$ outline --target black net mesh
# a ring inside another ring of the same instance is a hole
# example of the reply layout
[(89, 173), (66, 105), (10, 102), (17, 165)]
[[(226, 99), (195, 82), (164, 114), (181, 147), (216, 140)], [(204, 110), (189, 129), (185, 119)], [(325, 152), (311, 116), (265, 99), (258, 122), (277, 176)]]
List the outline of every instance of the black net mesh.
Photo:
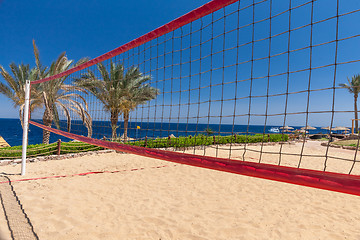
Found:
[[(93, 138), (190, 153), (279, 165), (354, 174), (359, 174), (360, 170), (357, 155), (358, 135), (346, 135), (346, 128), (351, 127), (354, 117), (354, 96), (344, 84), (358, 72), (360, 64), (359, 50), (360, 36), (358, 28), (352, 27), (360, 18), (360, 5), (353, 1), (326, 0), (308, 1), (275, 0), (249, 1), (240, 0), (118, 55), (65, 77), (38, 84), (32, 84), (32, 92), (47, 90), (58, 97), (49, 105), (53, 116), (49, 124), (62, 130)], [(349, 149), (336, 148), (333, 139), (351, 137)], [(32, 112), (32, 120), (46, 124), (43, 107)], [(310, 138), (323, 139), (315, 142)]]

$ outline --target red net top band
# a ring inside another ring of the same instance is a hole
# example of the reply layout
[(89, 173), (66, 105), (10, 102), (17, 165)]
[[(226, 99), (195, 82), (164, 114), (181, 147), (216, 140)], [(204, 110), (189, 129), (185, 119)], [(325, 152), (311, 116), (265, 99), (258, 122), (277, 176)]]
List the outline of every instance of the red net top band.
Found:
[(181, 27), (189, 23), (201, 18), (231, 4), (238, 0), (213, 0), (194, 10), (164, 25), (146, 34), (123, 45), (113, 50), (108, 52), (85, 63), (58, 74), (42, 79), (35, 81), (31, 82), (31, 84), (36, 84), (48, 81), (66, 76), (73, 73), (84, 69), (111, 58), (143, 44), (164, 35)]

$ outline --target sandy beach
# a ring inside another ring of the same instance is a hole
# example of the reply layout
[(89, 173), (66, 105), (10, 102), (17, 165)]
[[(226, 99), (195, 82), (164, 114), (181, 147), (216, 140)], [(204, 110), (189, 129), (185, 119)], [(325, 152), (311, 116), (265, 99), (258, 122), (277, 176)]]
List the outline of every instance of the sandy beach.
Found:
[[(0, 173), (13, 180), (64, 175), (68, 177), (52, 178), (10, 183), (37, 236), (41, 239), (180, 239), (323, 239), (360, 239), (360, 197), (233, 174), (199, 168), (133, 155), (112, 152), (104, 154), (94, 155), (62, 160), (28, 163), (26, 177), (16, 176), (20, 171), (20, 165), (0, 166)], [(325, 158), (303, 157), (303, 168), (322, 169)], [(328, 161), (329, 171), (346, 172), (350, 166), (347, 161)], [(0, 210), (0, 229), (5, 239), (12, 239), (3, 210)], [(317, 143), (309, 143), (305, 149), (306, 153), (323, 155), (326, 148)], [(342, 149), (330, 149), (328, 154), (351, 159), (355, 151)], [(293, 145), (282, 145), (282, 152), (301, 152), (301, 142)], [(275, 163), (280, 157), (273, 154), (262, 154), (261, 158), (266, 162)], [(284, 165), (296, 165), (297, 157), (283, 156)], [(247, 151), (246, 157), (255, 161), (260, 157), (259, 153)], [(69, 175), (95, 171), (108, 171), (114, 173), (106, 173), (70, 176)], [(280, 144), (272, 146), (264, 146), (263, 151), (279, 151)], [(232, 158), (239, 159), (243, 154), (242, 150), (232, 151)], [(208, 148), (206, 154), (215, 155), (216, 148)], [(228, 152), (217, 149), (219, 156), (227, 157)], [(360, 166), (356, 164), (353, 174), (360, 174)], [(0, 184), (2, 193), (8, 191), (5, 184)], [(261, 146), (253, 146), (255, 150)]]

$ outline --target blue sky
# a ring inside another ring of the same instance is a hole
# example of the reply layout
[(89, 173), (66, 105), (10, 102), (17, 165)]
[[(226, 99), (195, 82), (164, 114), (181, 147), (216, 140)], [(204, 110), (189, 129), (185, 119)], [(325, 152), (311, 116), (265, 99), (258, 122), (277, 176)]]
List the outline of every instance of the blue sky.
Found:
[(194, 1), (148, 1), (144, 0), (134, 1), (73, 1), (69, 0), (54, 2), (44, 0), (36, 1), (18, 1), (2, 0), (0, 4), (0, 19), (1, 25), (0, 32), (1, 36), (0, 41), (0, 64), (7, 65), (11, 62), (33, 63), (32, 39), (35, 39), (40, 50), (42, 61), (48, 64), (62, 52), (66, 51), (70, 59), (78, 59), (85, 56), (94, 58), (150, 31), (206, 3), (204, 0)]
[[(67, 0), (54, 3), (50, 1), (13, 1), (5, 0), (0, 2), (0, 36), (6, 36), (0, 38), (0, 64), (6, 67), (10, 62), (34, 64), (31, 39), (35, 39), (40, 51), (42, 61), (47, 65), (62, 52), (66, 50), (68, 58), (77, 60), (83, 57), (94, 58), (142, 35), (206, 3), (202, 0), (194, 1), (187, 0), (177, 1), (73, 1)], [(289, 92), (306, 91), (302, 93), (289, 95), (287, 112), (297, 112), (306, 111), (308, 94), (307, 90), (310, 77), (312, 90), (332, 87), (334, 78), (334, 66), (312, 70), (311, 77), (308, 71), (290, 74)], [(287, 75), (261, 78), (269, 74), (283, 73), (287, 71), (287, 54), (271, 58), (271, 66), (269, 72), (267, 59), (255, 61), (253, 67), (253, 78), (259, 78), (252, 82), (254, 96), (263, 96), (267, 94), (267, 84), (269, 79), (269, 94), (285, 93)], [(336, 86), (355, 74), (360, 73), (360, 38), (356, 37), (339, 42), (337, 62), (356, 61), (353, 63), (338, 65), (336, 75)], [(340, 0), (339, 14), (346, 14), (339, 19), (339, 39), (350, 37), (359, 34), (357, 23), (360, 22), (360, 12), (346, 15), (347, 12), (360, 9), (360, 0)], [(336, 19), (331, 19), (313, 26), (313, 45), (324, 43), (336, 39)], [(333, 63), (335, 58), (335, 42), (312, 48), (312, 68)], [(310, 93), (310, 104), (309, 111), (331, 110), (333, 90), (322, 90)], [(319, 0), (314, 3), (314, 23), (336, 15), (336, 0)], [(220, 88), (213, 93), (213, 99), (231, 99), (236, 93), (238, 97), (249, 95), (248, 91), (251, 81), (238, 82), (238, 90), (234, 91), (234, 82), (224, 86), (225, 96)], [(310, 46), (310, 27), (292, 31), (290, 50)], [(310, 62), (309, 48), (291, 53), (290, 60), (290, 71), (306, 68)], [(291, 28), (294, 29), (310, 23), (311, 3), (293, 11)], [(353, 111), (353, 97), (343, 89), (336, 89), (335, 111)], [(19, 115), (6, 98), (0, 95), (0, 118), (15, 118)], [(285, 96), (274, 97), (269, 98), (268, 114), (284, 113)], [(271, 55), (287, 51), (287, 36), (284, 35), (271, 39)], [(234, 77), (236, 70), (230, 67), (213, 73), (213, 85), (217, 81), (231, 82)], [(288, 29), (288, 15), (284, 14), (272, 19), (272, 35)], [(330, 114), (311, 114), (308, 124), (316, 126), (330, 126)], [(254, 58), (261, 58), (269, 55), (269, 40), (254, 43)], [(333, 125), (350, 125), (354, 114), (336, 112)], [(252, 100), (252, 114), (265, 113), (266, 98), (260, 97)], [(269, 26), (266, 22), (257, 24), (255, 28), (255, 40), (269, 36)], [(256, 6), (255, 22), (269, 15), (269, 1)], [(251, 63), (245, 63), (238, 66), (239, 79), (247, 79), (251, 77)], [(288, 116), (286, 125), (304, 125), (306, 114)], [(288, 8), (288, 1), (280, 0), (273, 0), (273, 16)], [(237, 61), (242, 62), (251, 58), (251, 44), (242, 47)], [(237, 101), (236, 114), (246, 114), (249, 110), (247, 98)], [(222, 105), (223, 116), (234, 114), (234, 101), (229, 100)], [(240, 43), (251, 41), (252, 28), (242, 28)], [(252, 9), (248, 8), (239, 17), (243, 25), (252, 21)], [(224, 57), (225, 65), (229, 64), (236, 59), (236, 52), (229, 50)], [(283, 125), (283, 117), (273, 117), (267, 119), (267, 125)], [(190, 109), (204, 116), (208, 115), (208, 108), (206, 104)], [(194, 91), (191, 96), (185, 95), (181, 97), (195, 103), (199, 97)], [(220, 103), (213, 103), (211, 111), (213, 115), (219, 115)], [(249, 124), (263, 124), (264, 118), (253, 116)], [(247, 124), (248, 116), (240, 116), (234, 120), (240, 124)], [(223, 45), (222, 38), (214, 41), (214, 52)], [(235, 44), (236, 35), (226, 38), (225, 45)], [(309, 1), (307, 0), (293, 0), (293, 8)], [(220, 24), (214, 26), (214, 34), (220, 34), (223, 29)], [(180, 115), (185, 117), (189, 109), (181, 108)], [(201, 96), (208, 96), (210, 90), (205, 88)], [(233, 123), (233, 117), (222, 120), (226, 123)], [(223, 65), (222, 61), (215, 61), (213, 67)], [(183, 78), (183, 85), (189, 85), (189, 78)], [(226, 25), (235, 28), (237, 24), (230, 24), (230, 16)], [(203, 82), (210, 77), (205, 74), (201, 77)], [(242, 0), (240, 4), (249, 4), (250, 0)], [(171, 100), (170, 96), (164, 95), (165, 102)], [(164, 74), (161, 72), (152, 72), (152, 76)], [(179, 96), (173, 94), (172, 98), (176, 101)], [(209, 59), (203, 61), (204, 66), (209, 63)], [(226, 10), (236, 9), (236, 4)], [(193, 77), (191, 81), (195, 83), (199, 80)], [(191, 69), (199, 67), (195, 62)], [(194, 28), (200, 22), (194, 22)], [(164, 73), (165, 79), (170, 73)], [(221, 16), (221, 11), (214, 16)], [(162, 104), (162, 97), (157, 103)], [(175, 109), (173, 114), (180, 114)], [(202, 122), (208, 122), (205, 117)], [(210, 120), (216, 122), (218, 118)], [(165, 117), (168, 112), (165, 108)], [(206, 52), (204, 46), (202, 53)], [(194, 59), (196, 53), (192, 52)]]
[[(21, 1), (1, 0), (0, 5), (0, 64), (6, 67), (12, 62), (19, 63), (28, 63), (34, 66), (34, 60), (32, 48), (32, 39), (35, 39), (40, 51), (42, 61), (46, 64), (50, 64), (61, 52), (66, 51), (69, 58), (77, 60), (83, 57), (94, 58), (150, 31), (206, 3), (206, 0), (190, 1), (148, 1), (144, 0), (134, 1), (96, 1), (92, 0), (80, 1), (73, 1), (69, 0), (53, 2), (44, 0), (36, 1)], [(18, 118), (18, 113), (13, 108), (12, 103), (4, 97), (0, 95), (0, 118)]]

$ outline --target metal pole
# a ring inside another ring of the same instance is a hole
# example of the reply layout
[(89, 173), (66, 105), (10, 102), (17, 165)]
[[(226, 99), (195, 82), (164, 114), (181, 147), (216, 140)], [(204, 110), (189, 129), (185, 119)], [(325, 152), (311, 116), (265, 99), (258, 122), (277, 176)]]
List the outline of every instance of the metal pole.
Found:
[(25, 89), (25, 105), (23, 119), (24, 126), (23, 127), (23, 133), (22, 152), (22, 158), (21, 175), (25, 175), (26, 165), (26, 155), (28, 139), (28, 126), (29, 114), (30, 94), (30, 81), (28, 80), (26, 80)]

